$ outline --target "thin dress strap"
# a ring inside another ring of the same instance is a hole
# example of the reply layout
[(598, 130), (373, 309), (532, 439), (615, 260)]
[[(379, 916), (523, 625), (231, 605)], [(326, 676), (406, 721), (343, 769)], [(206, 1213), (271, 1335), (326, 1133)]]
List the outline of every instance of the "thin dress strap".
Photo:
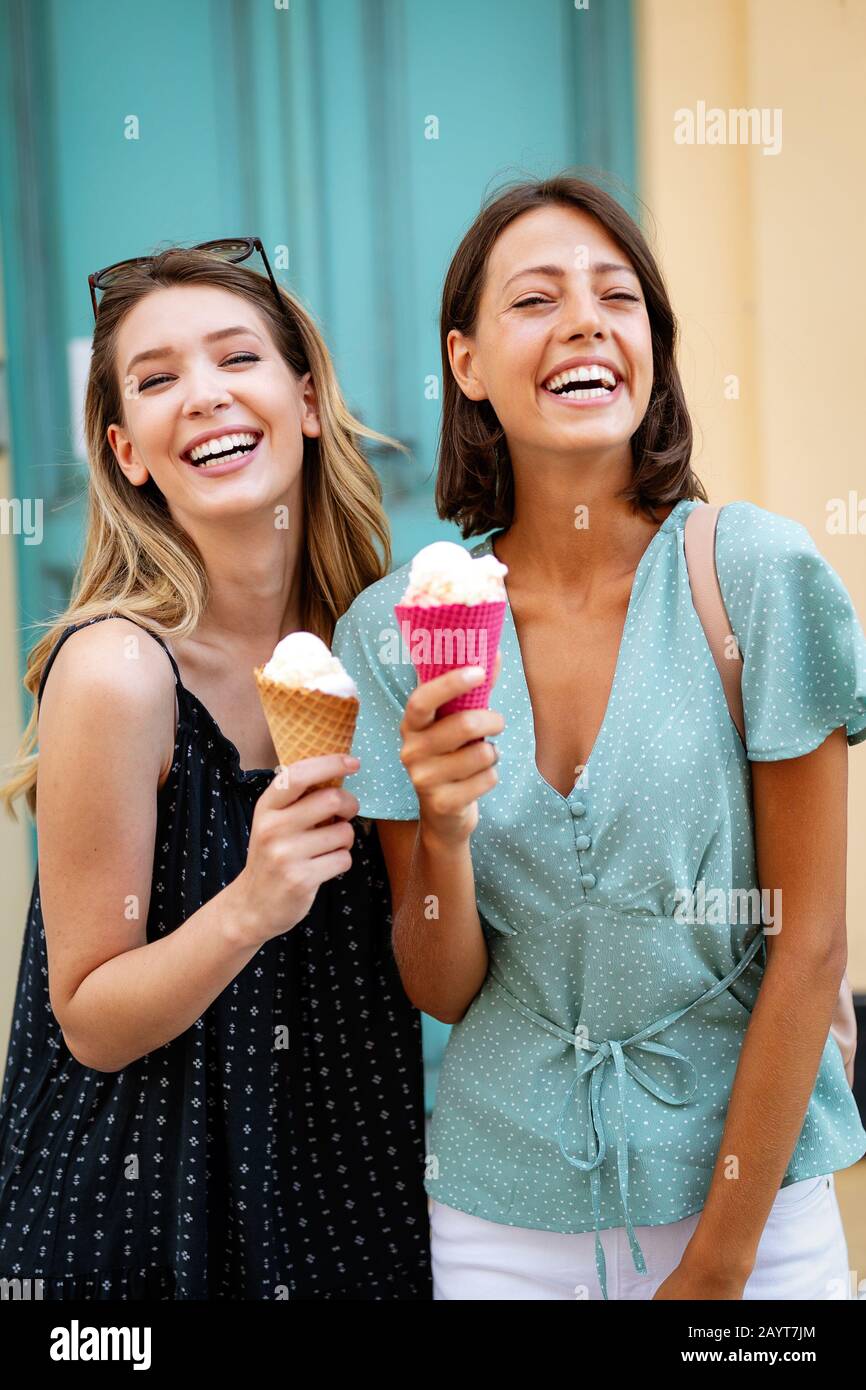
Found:
[[(69, 636), (76, 631), (93, 623), (116, 617), (126, 617), (126, 615), (110, 614), (97, 615), (79, 623), (69, 625), (62, 633), (49, 655), (43, 670), (37, 695), (37, 708), (41, 700), (46, 680), (55, 659), (60, 649)], [(149, 633), (163, 648), (172, 666), (176, 685), (175, 737), (180, 717), (180, 700), (184, 687), (176, 661), (164, 640), (155, 633)], [(144, 631), (150, 631), (134, 620), (126, 618)]]

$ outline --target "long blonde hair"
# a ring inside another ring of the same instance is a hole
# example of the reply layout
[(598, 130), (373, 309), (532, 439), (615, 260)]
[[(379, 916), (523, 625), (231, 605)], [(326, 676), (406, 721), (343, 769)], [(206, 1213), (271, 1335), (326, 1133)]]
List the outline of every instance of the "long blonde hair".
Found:
[(0, 795), (11, 818), (17, 819), (14, 803), (22, 794), (32, 815), (36, 809), (38, 718), (36, 698), (48, 656), (65, 627), (104, 614), (125, 616), (168, 641), (189, 637), (199, 623), (208, 601), (208, 579), (199, 549), (171, 517), (164, 497), (151, 478), (142, 487), (131, 484), (119, 466), (107, 438), (108, 425), (123, 421), (123, 400), (116, 368), (116, 339), (121, 322), (139, 300), (156, 288), (190, 284), (212, 285), (241, 296), (263, 313), (284, 360), (298, 377), (309, 371), (316, 391), (321, 431), (320, 438), (303, 437), (304, 536), (299, 560), (302, 626), (330, 644), (336, 622), (362, 590), (389, 572), (391, 561), (390, 535), (378, 476), (359, 448), (358, 436), (408, 452), (402, 444), (362, 424), (349, 412), (338, 385), (329, 353), (314, 319), (295, 297), (280, 287), (286, 313), (280, 312), (267, 279), (240, 265), (225, 262), (205, 252), (171, 247), (123, 273), (105, 292), (99, 306), (85, 401), (85, 433), (89, 466), (87, 531), (83, 557), (76, 573), (70, 602), (65, 612), (37, 625), (46, 629), (29, 653), (24, 685), (34, 698), (33, 710)]

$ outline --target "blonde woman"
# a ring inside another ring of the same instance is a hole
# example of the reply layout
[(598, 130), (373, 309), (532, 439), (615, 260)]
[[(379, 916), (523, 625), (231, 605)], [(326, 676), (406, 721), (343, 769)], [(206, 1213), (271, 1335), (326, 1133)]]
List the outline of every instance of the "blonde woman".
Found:
[(335, 621), (359, 591), (387, 571), (390, 548), (379, 483), (359, 448), (359, 437), (383, 439), (348, 413), (319, 331), (298, 300), (243, 263), (262, 243), (245, 239), (120, 263), (91, 279), (96, 322), (85, 408), (90, 469), (88, 534), (72, 600), (30, 653), (25, 685), (37, 699), (16, 770), (3, 791), (9, 806), (23, 793), (36, 816), (39, 860), (27, 924), (0, 1115), (0, 1276), (40, 1279), (45, 1298), (140, 1299), (429, 1298), (419, 1017), (403, 994), (390, 951), (387, 882), (376, 837), (355, 820), (359, 802), (347, 787), (310, 789), (359, 765), (336, 756), (299, 761), (282, 777), (251, 674), (286, 633), (305, 628), (329, 642)]
[[(409, 998), (452, 1028), (439, 1080), (428, 1157), (435, 1298), (445, 1299), (831, 1299), (848, 1295), (848, 1257), (831, 1174), (862, 1157), (866, 1136), (830, 1024), (845, 967), (846, 748), (866, 741), (866, 643), (848, 594), (802, 525), (744, 501), (722, 508), (715, 550), (720, 583), (743, 661), (746, 746), (741, 742), (692, 598), (683, 547), (684, 520), (706, 495), (691, 468), (691, 429), (675, 360), (676, 324), (660, 272), (639, 227), (596, 185), (567, 175), (512, 187), (490, 199), (463, 238), (445, 278), (441, 318), (444, 389), (437, 509), (508, 567), (500, 672), (490, 710), (435, 715), (440, 705), (467, 687), (472, 671), (450, 673), (417, 688), (411, 662), (389, 659), (406, 566), (360, 595), (338, 625), (334, 647), (361, 683), (360, 772), (353, 785), (365, 816), (377, 818), (395, 899), (394, 945)], [(764, 889), (775, 926), (740, 911)], [(703, 896), (724, 910), (690, 909)]]

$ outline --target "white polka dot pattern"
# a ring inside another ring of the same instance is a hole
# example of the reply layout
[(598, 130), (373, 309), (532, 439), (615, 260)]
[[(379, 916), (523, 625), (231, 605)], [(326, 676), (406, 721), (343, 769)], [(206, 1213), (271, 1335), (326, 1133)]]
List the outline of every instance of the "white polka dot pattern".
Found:
[[(622, 1112), (613, 1058), (607, 1055), (597, 1108), (609, 1149), (592, 1174), (565, 1161), (558, 1138), (572, 1155), (593, 1156), (589, 1074), (573, 1084), (586, 1055), (511, 1006), (493, 978), (494, 972), (525, 1009), (605, 1050), (701, 997), (736, 968), (759, 935), (760, 913), (734, 890), (758, 893), (749, 760), (728, 713), (722, 685), (691, 598), (683, 546), (683, 524), (695, 502), (681, 500), (655, 534), (637, 567), (608, 709), (581, 780), (564, 798), (535, 767), (533, 717), (510, 606), (502, 629), (502, 670), (491, 700), (507, 723), (498, 739), (500, 781), (479, 802), (480, 820), (471, 842), (478, 908), (490, 952), (491, 973), (461, 1022), (452, 1028), (439, 1079), (429, 1149), (438, 1162), (426, 1188), (435, 1199), (470, 1214), (517, 1226), (572, 1233), (623, 1225), (625, 1200), (634, 1224), (669, 1224), (702, 1209), (715, 1162), (738, 1058), (764, 969), (763, 948), (729, 986), (653, 1037), (680, 1058), (629, 1048), (625, 1059), (640, 1068), (650, 1085), (626, 1069)], [(749, 755), (759, 760), (807, 753), (843, 723), (851, 745), (866, 740), (866, 641), (846, 590), (802, 526), (746, 501), (723, 508), (717, 533), (717, 565), (724, 598), (745, 663), (743, 688)], [(353, 749), (364, 761), (352, 784), (365, 817), (415, 820), (419, 812), (411, 782), (399, 759), (399, 722), (416, 678), (411, 663), (387, 660), (394, 607), (408, 581), (408, 563), (361, 594), (338, 625), (333, 648), (359, 684), (362, 702)], [(784, 1183), (850, 1166), (866, 1151), (866, 1137), (835, 1041), (828, 1037), (807, 1114)], [(677, 914), (688, 900), (697, 908), (702, 890), (711, 907), (701, 920), (684, 923)], [(617, 1139), (627, 1141), (626, 1185), (617, 1172)], [(489, 537), (471, 548), (475, 556), (492, 550)]]

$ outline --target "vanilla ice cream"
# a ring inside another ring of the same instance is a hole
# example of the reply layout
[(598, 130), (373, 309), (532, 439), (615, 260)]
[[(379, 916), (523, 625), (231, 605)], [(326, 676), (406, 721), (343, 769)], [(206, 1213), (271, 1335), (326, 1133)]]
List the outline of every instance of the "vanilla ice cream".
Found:
[(321, 639), (311, 632), (299, 631), (288, 635), (277, 644), (272, 656), (263, 669), (263, 675), (286, 686), (306, 688), (346, 698), (359, 698), (356, 685), (338, 658), (334, 657)]
[(455, 604), (473, 605), (501, 601), (507, 599), (503, 577), (509, 570), (491, 554), (474, 557), (464, 547), (452, 542), (444, 541), (433, 543), (421, 549), (412, 560), (408, 585), (400, 603), (420, 606), (433, 606)]

